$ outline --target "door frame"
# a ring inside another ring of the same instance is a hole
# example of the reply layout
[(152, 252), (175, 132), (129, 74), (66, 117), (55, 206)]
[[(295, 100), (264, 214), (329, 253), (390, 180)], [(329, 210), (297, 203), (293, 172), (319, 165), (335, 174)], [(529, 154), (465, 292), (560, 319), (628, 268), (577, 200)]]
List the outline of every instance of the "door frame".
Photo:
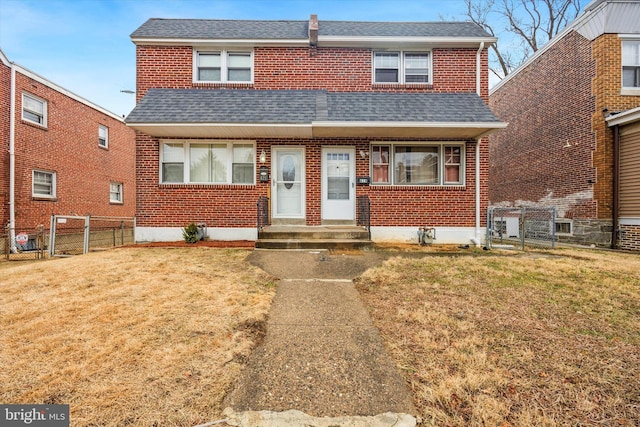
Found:
[[(306, 219), (306, 146), (286, 146), (271, 146), (271, 201), (271, 214), (272, 218), (277, 220), (286, 219)], [(278, 214), (277, 190), (277, 174), (279, 171), (277, 163), (278, 159), (278, 152), (282, 152), (285, 151), (299, 151), (301, 154), (300, 176), (301, 186), (300, 194), (301, 212), (299, 215), (286, 215)]]
[[(350, 223), (356, 220), (356, 146), (336, 146), (328, 145), (321, 148), (321, 177), (321, 209), (322, 221), (329, 222), (333, 221)], [(349, 153), (349, 191), (350, 197), (349, 202), (351, 206), (350, 214), (350, 218), (325, 218), (329, 216), (327, 209), (329, 202), (327, 195), (328, 185), (326, 170), (326, 153), (333, 150), (347, 152)]]

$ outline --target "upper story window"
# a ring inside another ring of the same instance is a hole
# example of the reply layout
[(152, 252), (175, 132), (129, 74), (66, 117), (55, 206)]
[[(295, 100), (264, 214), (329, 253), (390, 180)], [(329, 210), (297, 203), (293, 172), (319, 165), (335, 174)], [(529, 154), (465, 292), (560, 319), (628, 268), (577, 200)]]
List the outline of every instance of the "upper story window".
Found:
[(209, 51), (195, 52), (194, 81), (201, 82), (245, 83), (252, 83), (253, 59), (253, 54), (249, 51), (230, 51), (222, 50), (220, 51)]
[(184, 183), (255, 184), (255, 146), (253, 142), (245, 141), (204, 141), (182, 142), (165, 141), (161, 147), (161, 161), (160, 182), (165, 183)]
[(640, 40), (629, 40), (622, 42), (622, 62), (623, 88), (640, 88)]
[(38, 170), (33, 170), (32, 175), (32, 196), (40, 198), (56, 198), (56, 176), (55, 172), (46, 171)]
[(431, 59), (430, 52), (374, 52), (374, 83), (424, 84), (431, 84)]
[(371, 154), (373, 184), (414, 185), (464, 185), (464, 144), (404, 143), (381, 145), (376, 144), (371, 147)]
[(47, 101), (41, 99), (29, 94), (23, 93), (22, 98), (22, 119), (45, 127), (47, 126)]
[(98, 142), (99, 146), (104, 148), (108, 148), (108, 130), (107, 126), (99, 125), (98, 132)]

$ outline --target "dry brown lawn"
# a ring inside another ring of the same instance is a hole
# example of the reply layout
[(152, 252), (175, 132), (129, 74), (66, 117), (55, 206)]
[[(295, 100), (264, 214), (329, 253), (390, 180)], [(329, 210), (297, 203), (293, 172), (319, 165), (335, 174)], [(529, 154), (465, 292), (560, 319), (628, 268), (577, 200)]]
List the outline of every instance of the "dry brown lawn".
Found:
[(275, 289), (271, 277), (246, 262), (247, 251), (204, 248), (125, 248), (69, 258), (32, 262), (4, 262), (0, 269), (0, 403), (25, 403), (70, 404), (72, 426), (113, 426), (122, 425), (192, 426), (221, 418), (221, 401), (242, 367), (245, 360), (264, 332), (264, 322)]
[(425, 425), (450, 426), (640, 426), (640, 256), (630, 254), (572, 250), (557, 250), (553, 252), (507, 253), (478, 253), (474, 256), (429, 256), (421, 258), (392, 258), (379, 267), (366, 272), (356, 283), (362, 296), (415, 397), (415, 404)]

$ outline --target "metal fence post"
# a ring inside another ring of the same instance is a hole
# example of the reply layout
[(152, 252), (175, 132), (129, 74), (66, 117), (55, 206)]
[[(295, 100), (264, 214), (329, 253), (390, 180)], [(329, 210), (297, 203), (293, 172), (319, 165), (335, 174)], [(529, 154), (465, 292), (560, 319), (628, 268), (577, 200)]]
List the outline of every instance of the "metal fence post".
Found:
[(556, 229), (556, 208), (557, 207), (553, 206), (552, 211), (552, 230), (551, 235), (552, 233), (551, 240), (551, 244), (552, 248), (555, 248), (555, 244), (556, 236), (555, 237)]
[(85, 218), (84, 234), (83, 247), (83, 254), (85, 254), (89, 252), (89, 247), (90, 227), (90, 215), (87, 215)]
[(521, 208), (521, 248), (524, 252), (525, 246), (525, 240), (526, 220), (526, 207)]
[(56, 214), (51, 214), (50, 230), (49, 255), (52, 257), (55, 253), (55, 247), (56, 225)]

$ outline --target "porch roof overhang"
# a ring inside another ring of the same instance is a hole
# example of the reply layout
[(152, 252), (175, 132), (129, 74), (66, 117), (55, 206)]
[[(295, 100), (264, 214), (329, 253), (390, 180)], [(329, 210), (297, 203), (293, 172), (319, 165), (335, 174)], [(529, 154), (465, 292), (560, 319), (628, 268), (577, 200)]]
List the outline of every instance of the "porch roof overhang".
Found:
[(507, 123), (469, 123), (451, 122), (431, 123), (399, 122), (314, 122), (310, 124), (286, 124), (236, 123), (140, 123), (128, 125), (134, 129), (154, 137), (177, 138), (300, 138), (307, 139), (317, 137), (409, 138), (443, 139), (462, 139), (466, 140), (479, 138), (506, 127)]
[(476, 93), (448, 94), (416, 93), (332, 93), (320, 90), (253, 90), (151, 89), (126, 119), (127, 124), (134, 129), (157, 138), (299, 138), (332, 137), (455, 139), (476, 139), (503, 128), (508, 124), (498, 120)]

